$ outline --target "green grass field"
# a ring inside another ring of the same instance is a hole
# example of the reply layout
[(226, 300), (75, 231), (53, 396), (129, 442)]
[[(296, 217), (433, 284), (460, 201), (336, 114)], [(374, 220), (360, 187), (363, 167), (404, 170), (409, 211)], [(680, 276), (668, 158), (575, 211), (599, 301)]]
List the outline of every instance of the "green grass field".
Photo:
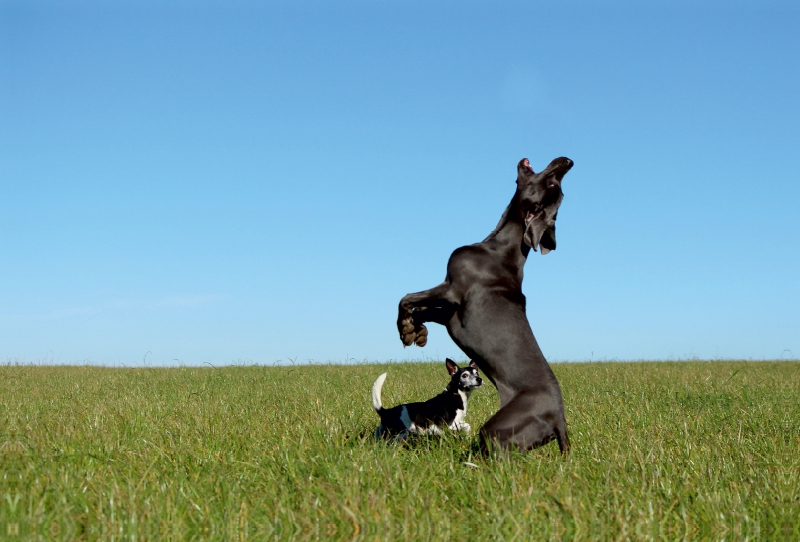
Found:
[[(590, 539), (641, 540), (654, 539), (799, 540), (800, 528), (800, 362), (665, 362), (661, 363), (570, 363), (553, 365), (562, 386), (573, 453), (563, 459), (554, 444), (500, 461), (476, 455), (477, 435), (418, 438), (397, 447), (371, 439), (378, 420), (370, 401), (371, 384), (380, 372), (390, 372), (382, 394), (385, 405), (425, 399), (441, 391), (448, 378), (443, 363), (338, 366), (159, 368), (0, 366), (1, 499), (0, 538), (231, 539)], [(495, 389), (489, 384), (473, 394), (467, 420), (476, 431), (498, 406)]]

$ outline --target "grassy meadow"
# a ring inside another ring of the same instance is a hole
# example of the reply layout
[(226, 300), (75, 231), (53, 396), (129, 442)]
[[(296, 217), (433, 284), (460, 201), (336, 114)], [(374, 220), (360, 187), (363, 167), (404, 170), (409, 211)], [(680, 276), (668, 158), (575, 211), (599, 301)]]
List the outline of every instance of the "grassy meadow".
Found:
[[(800, 362), (666, 362), (658, 363), (569, 363), (552, 365), (562, 386), (572, 446), (571, 455), (562, 459), (554, 442), (529, 454), (502, 459), (482, 458), (477, 452), (477, 435), (416, 438), (398, 446), (372, 440), (378, 418), (371, 407), (370, 388), (376, 376), (389, 370), (383, 393), (384, 405), (430, 398), (448, 381), (444, 363), (156, 368), (121, 368), (0, 365), (0, 539), (354, 539), (647, 540), (651, 539), (800, 540)], [(489, 383), (473, 394), (467, 418), (475, 431), (497, 408), (497, 393)]]

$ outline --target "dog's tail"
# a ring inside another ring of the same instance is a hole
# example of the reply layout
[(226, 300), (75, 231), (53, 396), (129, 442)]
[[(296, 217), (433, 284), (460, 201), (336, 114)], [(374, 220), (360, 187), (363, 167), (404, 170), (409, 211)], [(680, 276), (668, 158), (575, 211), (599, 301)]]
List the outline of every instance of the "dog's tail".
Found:
[(373, 385), (372, 392), (372, 400), (374, 409), (380, 414), (383, 409), (381, 401), (381, 390), (384, 382), (387, 376), (387, 373), (382, 373), (376, 380)]

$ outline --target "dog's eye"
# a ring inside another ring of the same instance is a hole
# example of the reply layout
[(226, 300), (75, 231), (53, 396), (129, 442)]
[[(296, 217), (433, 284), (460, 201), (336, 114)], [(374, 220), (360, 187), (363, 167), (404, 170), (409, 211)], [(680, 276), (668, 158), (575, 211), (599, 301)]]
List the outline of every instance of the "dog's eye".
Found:
[(467, 378), (467, 374), (465, 373), (463, 373), (461, 378)]

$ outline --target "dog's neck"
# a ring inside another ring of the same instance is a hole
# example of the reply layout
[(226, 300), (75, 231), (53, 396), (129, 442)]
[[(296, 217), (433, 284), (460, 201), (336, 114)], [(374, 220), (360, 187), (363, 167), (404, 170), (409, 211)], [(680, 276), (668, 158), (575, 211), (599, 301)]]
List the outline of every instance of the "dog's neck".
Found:
[(522, 268), (527, 258), (530, 251), (530, 247), (524, 243), (523, 239), (525, 228), (523, 214), (518, 199), (518, 193), (515, 192), (514, 196), (502, 215), (494, 231), (482, 242), (494, 244), (501, 252), (505, 253)]
[(468, 399), (471, 394), (473, 390), (471, 389), (465, 390), (458, 387), (458, 385), (454, 385), (451, 383), (446, 386), (446, 387), (440, 395), (461, 395), (464, 400)]
[(466, 414), (468, 402), (470, 396), (473, 390), (471, 389), (461, 389), (458, 385), (454, 385), (452, 384), (448, 384), (444, 391), (439, 396), (451, 396), (456, 395), (460, 396), (463, 407), (464, 414)]

